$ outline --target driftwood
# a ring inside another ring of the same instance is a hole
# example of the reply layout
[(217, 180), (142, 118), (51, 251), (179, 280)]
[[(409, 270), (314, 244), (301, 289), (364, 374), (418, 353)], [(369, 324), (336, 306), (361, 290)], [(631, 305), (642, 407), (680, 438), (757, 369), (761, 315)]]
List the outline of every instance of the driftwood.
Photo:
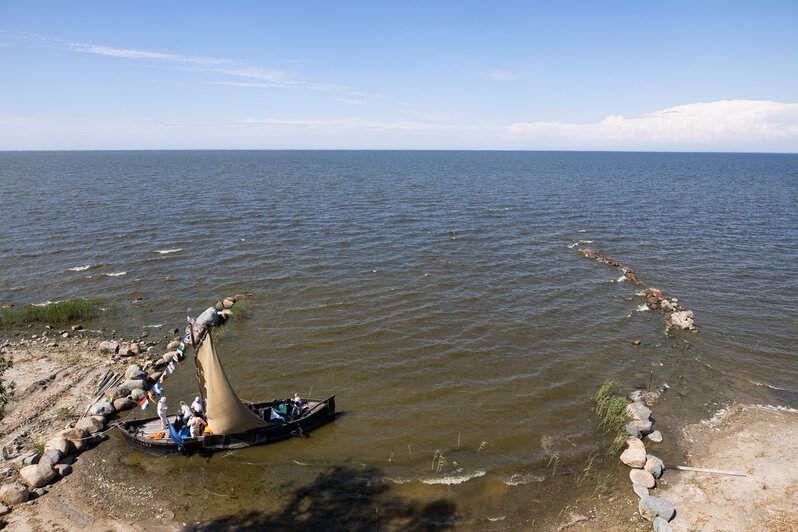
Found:
[(724, 470), (714, 469), (700, 468), (688, 466), (666, 466), (667, 469), (673, 469), (685, 471), (702, 472), (706, 473), (727, 475), (738, 476), (748, 476), (744, 473), (739, 472)]

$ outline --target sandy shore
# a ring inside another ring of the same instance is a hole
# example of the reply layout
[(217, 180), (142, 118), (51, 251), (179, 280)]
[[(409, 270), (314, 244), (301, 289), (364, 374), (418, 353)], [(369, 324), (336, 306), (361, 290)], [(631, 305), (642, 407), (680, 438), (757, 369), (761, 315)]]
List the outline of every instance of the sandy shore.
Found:
[[(740, 471), (745, 477), (667, 470), (654, 495), (673, 502), (678, 512), (671, 524), (673, 531), (758, 530), (786, 531), (798, 529), (798, 412), (747, 405), (733, 405), (710, 419), (684, 428), (678, 445), (683, 459), (680, 465)], [(52, 484), (47, 493), (32, 504), (17, 505), (3, 518), (7, 530), (182, 530), (187, 525), (175, 519), (166, 485), (144, 484), (125, 464), (124, 450), (110, 451), (113, 446), (101, 444), (79, 456), (70, 475)], [(122, 371), (137, 359), (120, 360), (99, 353), (100, 336), (84, 333), (65, 339), (48, 330), (48, 338), (31, 339), (31, 329), (24, 345), (18, 344), (22, 336), (0, 341), (14, 365), (4, 377), (16, 383), (17, 398), (9, 405), (5, 419), (0, 424), (0, 444), (36, 438), (42, 442), (86, 411), (99, 379), (107, 370)], [(595, 512), (565, 512), (554, 530), (644, 530), (650, 526), (635, 513), (636, 497), (605, 500)], [(3, 484), (18, 477), (12, 459), (2, 462)], [(624, 478), (622, 490), (631, 490)]]

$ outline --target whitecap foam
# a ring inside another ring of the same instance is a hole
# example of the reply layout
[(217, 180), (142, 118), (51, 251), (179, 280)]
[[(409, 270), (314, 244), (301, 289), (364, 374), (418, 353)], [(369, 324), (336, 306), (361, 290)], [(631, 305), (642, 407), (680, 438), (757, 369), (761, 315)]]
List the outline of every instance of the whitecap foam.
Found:
[(627, 279), (625, 275), (622, 275), (614, 281), (618, 283), (623, 282)]
[(68, 271), (76, 271), (76, 272), (80, 271), (84, 271), (89, 269), (93, 266), (92, 264), (88, 264), (88, 265), (79, 266), (75, 267), (67, 268)]
[(584, 244), (590, 244), (594, 242), (593, 240), (579, 240), (567, 246), (568, 250), (579, 245)]
[(758, 405), (758, 407), (770, 410), (791, 412), (794, 413), (798, 413), (798, 409), (788, 407), (779, 405), (769, 405), (771, 404), (763, 405)]
[(506, 516), (499, 516), (497, 517), (487, 517), (488, 521), (495, 522), (504, 520), (508, 517)]
[(515, 473), (508, 479), (504, 481), (506, 485), (510, 486), (514, 486), (525, 485), (534, 482), (543, 482), (545, 479), (545, 477), (539, 474), (529, 473)]
[(637, 312), (641, 312), (650, 311), (650, 308), (645, 304), (641, 304), (634, 310)]
[(173, 248), (175, 249), (157, 250), (153, 251), (158, 254), (170, 254), (179, 252), (184, 250), (182, 249), (184, 248)]
[(101, 274), (101, 275), (109, 277), (118, 277), (126, 275), (128, 273), (125, 271), (121, 271), (123, 272), (109, 273), (105, 273)]
[(467, 482), (474, 478), (477, 478), (485, 475), (486, 471), (482, 470), (478, 470), (471, 473), (465, 473), (448, 475), (440, 477), (421, 479), (422, 483), (430, 485), (442, 484), (445, 485), (455, 485)]
[(59, 301), (49, 301), (48, 299), (48, 301), (40, 303), (36, 303), (32, 305), (34, 306), (39, 307), (42, 307), (57, 303), (61, 302)]

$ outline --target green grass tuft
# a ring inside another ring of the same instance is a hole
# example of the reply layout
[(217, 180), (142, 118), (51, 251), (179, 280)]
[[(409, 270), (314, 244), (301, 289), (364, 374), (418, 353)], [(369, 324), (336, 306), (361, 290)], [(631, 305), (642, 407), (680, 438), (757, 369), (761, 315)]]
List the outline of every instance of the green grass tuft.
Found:
[(30, 305), (19, 307), (4, 308), (0, 310), (0, 324), (4, 325), (17, 324), (26, 324), (35, 322), (56, 323), (64, 323), (72, 320), (87, 319), (94, 315), (100, 301), (96, 299), (77, 299), (58, 302), (42, 306)]
[(608, 454), (615, 454), (622, 448), (627, 436), (625, 425), (630, 420), (626, 408), (628, 402), (626, 398), (620, 394), (620, 384), (613, 380), (606, 380), (593, 398), (596, 405), (596, 413), (599, 425), (609, 437), (607, 448)]

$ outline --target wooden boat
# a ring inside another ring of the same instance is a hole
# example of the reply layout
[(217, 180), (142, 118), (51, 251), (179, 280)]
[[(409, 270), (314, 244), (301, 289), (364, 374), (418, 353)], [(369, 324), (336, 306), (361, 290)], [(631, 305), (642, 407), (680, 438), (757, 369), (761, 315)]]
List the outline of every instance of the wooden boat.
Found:
[[(118, 426), (124, 438), (133, 449), (155, 454), (182, 454), (236, 449), (278, 441), (294, 436), (300, 436), (335, 418), (335, 395), (324, 399), (303, 399), (303, 410), (293, 420), (285, 410), (279, 409), (278, 404), (287, 405), (288, 401), (278, 400), (259, 402), (241, 402), (229, 382), (216, 353), (210, 330), (204, 332), (199, 339), (194, 341), (198, 384), (205, 406), (206, 421), (212, 433), (202, 435), (197, 438), (185, 437), (174, 440), (168, 430), (164, 430), (159, 417), (119, 422)], [(284, 420), (270, 421), (273, 409), (281, 415)], [(173, 423), (177, 416), (170, 416), (169, 420)]]

